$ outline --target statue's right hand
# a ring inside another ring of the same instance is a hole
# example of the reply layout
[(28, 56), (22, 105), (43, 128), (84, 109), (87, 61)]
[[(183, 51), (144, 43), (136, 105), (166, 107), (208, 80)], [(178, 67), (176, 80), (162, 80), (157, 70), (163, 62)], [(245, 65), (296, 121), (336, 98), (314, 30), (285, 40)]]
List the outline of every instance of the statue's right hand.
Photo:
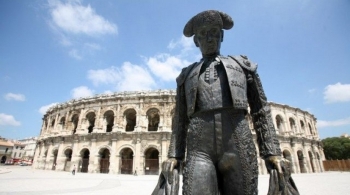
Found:
[(170, 185), (171, 184), (172, 184), (174, 176), (173, 173), (174, 168), (178, 166), (179, 163), (177, 159), (175, 158), (170, 158), (168, 159), (162, 163), (162, 172), (163, 174), (167, 179)]

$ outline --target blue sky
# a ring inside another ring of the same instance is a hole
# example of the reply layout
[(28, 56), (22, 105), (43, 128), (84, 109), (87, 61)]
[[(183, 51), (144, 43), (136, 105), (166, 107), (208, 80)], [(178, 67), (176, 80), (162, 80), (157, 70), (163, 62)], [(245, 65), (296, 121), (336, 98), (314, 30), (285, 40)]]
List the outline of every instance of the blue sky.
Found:
[(182, 34), (183, 27), (190, 18), (199, 12), (210, 9), (215, 9), (228, 13), (234, 20), (234, 27), (225, 33), (221, 51), (222, 55), (235, 55), (244, 54), (259, 65), (258, 69), (268, 100), (302, 109), (314, 114), (318, 121), (318, 130), (321, 138), (339, 136), (344, 133), (350, 133), (350, 1), (346, 0), (283, 0), (264, 0), (260, 1), (246, 0), (225, 1), (203, 0), (199, 1), (123, 0), (118, 1), (106, 0), (101, 1), (75, 0), (67, 1), (59, 0), (45, 1), (1, 0), (0, 5), (0, 136), (13, 139), (19, 139), (32, 136), (38, 136), (42, 123), (42, 117), (49, 106), (76, 98), (91, 96), (95, 94), (154, 89), (176, 89), (175, 79), (182, 68), (200, 59), (200, 53), (193, 43), (192, 38), (185, 38)]

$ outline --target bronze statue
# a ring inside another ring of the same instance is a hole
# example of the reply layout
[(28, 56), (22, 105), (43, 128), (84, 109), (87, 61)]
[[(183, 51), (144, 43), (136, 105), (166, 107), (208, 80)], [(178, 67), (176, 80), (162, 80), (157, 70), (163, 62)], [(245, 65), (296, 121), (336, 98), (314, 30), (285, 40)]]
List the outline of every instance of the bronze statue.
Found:
[(208, 10), (198, 14), (188, 21), (183, 32), (186, 37), (193, 37), (194, 43), (201, 51), (203, 59), (183, 69), (177, 80), (177, 89), (175, 115), (173, 120), (172, 135), (168, 155), (169, 159), (163, 162), (161, 175), (157, 187), (152, 194), (177, 194), (178, 188), (178, 169), (184, 161), (183, 180), (183, 195), (258, 195), (258, 171), (256, 150), (246, 117), (249, 106), (258, 142), (260, 157), (264, 159), (268, 170), (271, 174), (269, 194), (299, 194), (290, 175), (289, 162), (281, 156), (280, 144), (277, 139), (268, 104), (261, 83), (259, 76), (256, 71), (257, 65), (250, 61), (245, 55), (227, 57), (220, 55), (220, 48), (224, 35), (223, 29), (227, 30), (233, 28), (234, 22), (230, 16), (220, 11)]

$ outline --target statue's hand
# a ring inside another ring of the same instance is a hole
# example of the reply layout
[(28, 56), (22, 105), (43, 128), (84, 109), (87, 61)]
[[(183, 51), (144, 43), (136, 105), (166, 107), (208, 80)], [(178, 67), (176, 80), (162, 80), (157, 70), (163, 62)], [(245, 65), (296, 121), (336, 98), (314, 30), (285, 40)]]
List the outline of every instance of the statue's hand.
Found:
[(282, 190), (285, 188), (286, 183), (289, 179), (291, 176), (291, 162), (288, 160), (279, 156), (270, 156), (264, 159), (265, 163), (267, 169), (270, 174), (272, 170), (276, 170), (277, 172), (279, 189)]
[(167, 179), (170, 185), (171, 183), (172, 185), (174, 178), (173, 171), (175, 167), (176, 167), (181, 163), (175, 158), (170, 158), (168, 159), (162, 163), (162, 172), (163, 174)]

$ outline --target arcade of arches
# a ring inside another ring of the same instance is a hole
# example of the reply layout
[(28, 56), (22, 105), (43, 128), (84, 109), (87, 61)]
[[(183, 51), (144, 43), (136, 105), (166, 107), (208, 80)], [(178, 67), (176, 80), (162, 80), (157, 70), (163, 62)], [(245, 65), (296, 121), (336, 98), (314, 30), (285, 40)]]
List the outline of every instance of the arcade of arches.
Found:
[[(33, 167), (37, 169), (44, 169), (58, 171), (71, 171), (75, 164), (77, 171), (87, 173), (122, 174), (159, 174), (161, 162), (167, 159), (167, 152), (170, 142), (172, 117), (174, 113), (175, 99), (175, 90), (158, 90), (143, 92), (125, 92), (80, 99), (60, 104), (48, 110), (44, 117), (35, 155)], [(320, 143), (316, 125), (316, 118), (311, 114), (305, 111), (285, 105), (269, 103), (273, 120), (284, 157), (292, 162), (292, 169), (294, 173), (302, 173), (323, 172), (322, 160), (324, 159), (323, 149)], [(263, 161), (258, 157), (259, 174), (268, 174)], [(252, 134), (256, 137), (251, 120), (248, 114)]]

